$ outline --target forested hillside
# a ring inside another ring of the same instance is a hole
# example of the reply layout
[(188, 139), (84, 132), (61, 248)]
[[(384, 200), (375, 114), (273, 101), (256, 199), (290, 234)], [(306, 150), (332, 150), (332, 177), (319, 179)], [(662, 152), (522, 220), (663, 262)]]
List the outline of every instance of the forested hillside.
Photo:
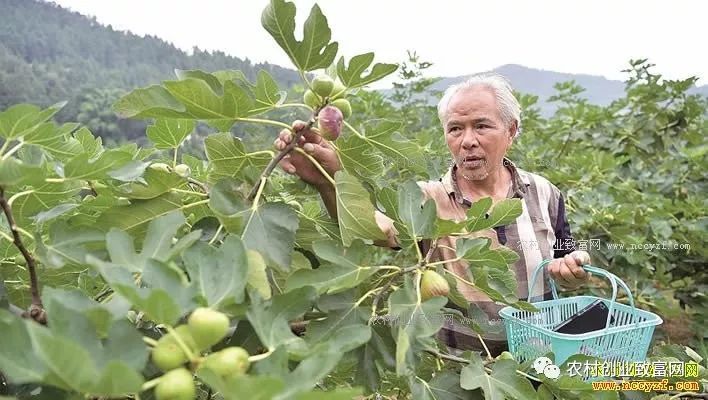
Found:
[(27, 102), (43, 106), (66, 100), (70, 102), (61, 112), (59, 119), (83, 122), (95, 133), (105, 138), (117, 135), (133, 138), (144, 134), (144, 126), (117, 120), (108, 107), (126, 91), (174, 77), (174, 69), (199, 69), (209, 71), (228, 69), (241, 70), (249, 80), (255, 80), (257, 70), (266, 69), (283, 87), (289, 87), (300, 81), (297, 72), (269, 64), (257, 64), (219, 52), (211, 53), (194, 48), (192, 56), (157, 37), (142, 37), (99, 24), (96, 20), (47, 2), (31, 0), (0, 0), (0, 101), (0, 109), (5, 109), (14, 104)]

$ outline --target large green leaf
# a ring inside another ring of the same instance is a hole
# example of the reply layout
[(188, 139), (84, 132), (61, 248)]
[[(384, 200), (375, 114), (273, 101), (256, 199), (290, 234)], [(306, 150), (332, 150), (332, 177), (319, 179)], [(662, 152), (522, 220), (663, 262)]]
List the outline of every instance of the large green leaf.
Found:
[(399, 133), (403, 123), (384, 119), (367, 121), (364, 129), (361, 130), (362, 138), (373, 148), (395, 163), (398, 168), (411, 170), (416, 172), (425, 173), (425, 161), (423, 157), (424, 151), (419, 145), (412, 141), (405, 138)]
[(300, 392), (308, 391), (332, 371), (343, 356), (344, 352), (332, 343), (325, 343), (316, 347), (313, 351), (314, 354), (302, 361), (298, 365), (285, 379), (286, 383), (286, 389), (273, 399), (275, 400), (286, 400), (292, 398), (292, 396)]
[(257, 77), (257, 81), (255, 89), (255, 94), (257, 106), (252, 111), (252, 113), (258, 113), (269, 110), (281, 104), (285, 99), (287, 92), (279, 90), (278, 84), (266, 70), (260, 70)]
[(244, 299), (244, 292), (249, 272), (249, 263), (243, 244), (237, 236), (228, 235), (219, 249), (201, 242), (194, 245), (185, 252), (183, 256), (184, 262), (188, 272), (199, 293), (206, 299), (208, 305), (214, 307), (236, 303), (242, 303)]
[[(103, 331), (99, 336), (96, 316), (101, 312), (101, 306), (89, 299), (77, 302), (80, 293), (76, 291), (69, 292), (45, 290), (44, 302), (51, 322), (49, 328), (21, 319), (0, 309), (0, 326), (3, 332), (3, 340), (0, 344), (0, 367), (12, 383), (40, 383), (90, 394), (113, 397), (138, 391), (143, 381), (140, 372), (147, 360), (147, 352), (140, 334), (126, 321), (102, 321)], [(89, 306), (91, 302), (95, 303), (94, 307)]]
[(149, 200), (133, 200), (130, 205), (116, 206), (112, 207), (103, 212), (98, 220), (98, 225), (107, 230), (113, 227), (119, 229), (135, 234), (139, 233), (145, 230), (147, 224), (151, 221), (159, 217), (167, 214), (183, 207), (180, 195), (172, 193), (165, 194)]
[(32, 324), (33, 322), (21, 319), (3, 309), (0, 309), (0, 329), (3, 333), (3, 340), (0, 340), (0, 369), (4, 374), (12, 383), (19, 384), (42, 381), (48, 372), (46, 366), (38, 356), (32, 351), (27, 350), (32, 348), (32, 344), (29, 334), (29, 329), (28, 324)]
[(179, 239), (187, 242), (178, 247), (179, 242), (173, 244), (173, 239), (177, 234), (178, 230), (187, 222), (181, 211), (173, 211), (150, 221), (140, 252), (136, 252), (134, 245), (134, 239), (125, 231), (113, 227), (106, 235), (106, 247), (113, 263), (119, 264), (132, 271), (142, 272), (150, 259), (166, 262), (176, 255), (172, 247), (185, 248), (198, 239), (198, 234), (191, 234)]
[(437, 214), (435, 202), (430, 198), (423, 204), (424, 196), (418, 184), (412, 181), (408, 181), (398, 189), (398, 203), (397, 212), (402, 221), (405, 225), (407, 234), (413, 241), (417, 241), (421, 239), (434, 237), (435, 232), (435, 223), (437, 219)]
[(232, 179), (223, 179), (212, 188), (209, 204), (227, 231), (241, 236), (247, 248), (256, 250), (268, 260), (283, 270), (287, 270), (291, 262), (291, 256), (299, 221), (296, 212), (287, 204), (278, 202), (261, 204), (256, 204), (246, 207), (245, 202), (237, 193), (238, 183)]
[(268, 301), (254, 299), (247, 313), (248, 320), (257, 334), (262, 344), (272, 351), (283, 344), (290, 353), (301, 354), (307, 353), (308, 349), (304, 340), (293, 333), (290, 328), (288, 322), (310, 310), (316, 297), (316, 293), (313, 287), (304, 287), (274, 297)]
[(488, 221), (488, 211), (492, 206), (493, 202), (490, 197), (486, 197), (474, 201), (466, 213), (466, 228), (469, 232), (473, 232), (489, 228)]
[(185, 184), (186, 180), (175, 173), (149, 168), (147, 168), (137, 182), (130, 182), (117, 186), (115, 190), (119, 196), (134, 199), (152, 199), (166, 193), (172, 189), (177, 188)]
[(94, 160), (90, 159), (90, 155), (86, 153), (79, 154), (68, 161), (64, 166), (62, 171), (62, 175), (65, 179), (90, 180), (105, 178), (110, 171), (115, 170), (126, 164), (132, 160), (133, 156), (129, 153), (121, 150), (116, 149), (103, 152), (98, 158)]
[(114, 104), (114, 111), (122, 118), (147, 118), (152, 117), (175, 118), (183, 118), (186, 107), (175, 99), (165, 88), (159, 85), (154, 85), (147, 87), (134, 90), (121, 98)]
[(53, 105), (43, 110), (34, 105), (26, 104), (20, 104), (12, 106), (0, 113), (0, 136), (9, 140), (21, 137), (31, 132), (58, 112), (67, 102), (61, 102)]
[(251, 167), (255, 169), (261, 170), (267, 165), (271, 158), (268, 154), (262, 153), (247, 153), (241, 140), (232, 136), (229, 132), (215, 134), (209, 135), (205, 140), (205, 151), (210, 164), (211, 170), (209, 174), (209, 183), (215, 183), (223, 178), (230, 177), (238, 177), (243, 169), (247, 167)]
[(461, 370), (460, 381), (461, 387), (467, 390), (471, 390), (481, 388), (485, 395), (485, 399), (495, 400), (514, 399), (529, 399), (536, 398), (536, 393), (529, 380), (519, 375), (516, 371), (518, 364), (511, 360), (500, 360), (494, 363), (491, 374), (487, 374), (484, 369), (484, 365), (478, 353), (472, 353), (470, 357), (470, 362)]
[(302, 210), (295, 209), (299, 217), (299, 225), (296, 234), (296, 246), (303, 248), (310, 248), (313, 242), (329, 238), (335, 239), (341, 241), (339, 228), (336, 222), (330, 218), (318, 201), (309, 201), (301, 204)]
[(228, 131), (236, 119), (250, 115), (254, 106), (250, 88), (245, 84), (242, 73), (237, 74), (232, 71), (220, 71), (221, 73), (208, 74), (201, 71), (179, 71), (177, 76), (183, 79), (172, 81), (164, 81), (161, 86), (153, 86), (135, 90), (124, 96), (115, 104), (114, 108), (119, 115), (126, 118), (191, 119), (205, 120), (211, 125), (222, 131)]
[(61, 160), (66, 160), (85, 151), (92, 158), (97, 154), (92, 152), (86, 151), (81, 142), (78, 138), (85, 140), (87, 132), (89, 136), (91, 136), (87, 129), (84, 128), (74, 134), (74, 138), (70, 134), (78, 128), (79, 124), (70, 123), (64, 124), (59, 128), (52, 122), (42, 124), (35, 129), (29, 132), (22, 138), (24, 143), (34, 145), (42, 148)]
[(506, 269), (507, 265), (517, 260), (519, 255), (510, 253), (509, 249), (502, 247), (495, 249), (491, 249), (491, 239), (484, 237), (478, 238), (465, 238), (459, 239), (456, 243), (456, 255), (467, 261), (471, 269), (483, 266), (487, 266), (502, 269)]
[(337, 211), (340, 230), (343, 244), (348, 247), (356, 237), (367, 240), (382, 240), (386, 238), (384, 234), (375, 221), (375, 210), (369, 199), (368, 193), (359, 181), (349, 174), (343, 171), (338, 171), (335, 175), (337, 198)]
[(39, 167), (25, 163), (14, 158), (9, 158), (5, 159), (0, 159), (0, 186), (7, 187), (15, 185), (20, 185), (31, 179), (35, 179), (37, 175), (43, 175), (44, 171)]
[(226, 400), (239, 400), (243, 399), (262, 400), (271, 400), (284, 389), (285, 385), (281, 378), (274, 376), (252, 375), (237, 375), (229, 376), (228, 379), (223, 379), (210, 370), (202, 368), (198, 372), (198, 376), (219, 393)]
[(351, 88), (361, 87), (379, 80), (396, 71), (398, 66), (394, 64), (388, 64), (376, 63), (368, 74), (362, 77), (362, 75), (372, 63), (374, 58), (374, 53), (370, 52), (352, 57), (347, 68), (345, 65), (345, 58), (341, 57), (337, 65), (337, 72), (342, 82), (346, 87)]
[(356, 135), (344, 135), (337, 140), (337, 146), (338, 154), (344, 170), (362, 179), (369, 179), (381, 175), (384, 169), (383, 159), (381, 155), (372, 147), (368, 141)]
[(241, 235), (247, 248), (256, 250), (283, 270), (288, 270), (291, 263), (291, 256), (295, 239), (295, 235), (298, 225), (298, 218), (293, 208), (284, 203), (266, 203), (266, 204), (249, 209), (244, 219), (245, 223)]
[(105, 235), (101, 230), (86, 226), (81, 226), (73, 227), (62, 221), (58, 221), (50, 226), (48, 234), (48, 238), (45, 240), (39, 235), (35, 235), (36, 243), (36, 255), (43, 265), (53, 268), (63, 268), (66, 264), (83, 265), (85, 261), (86, 255), (94, 253), (97, 244), (102, 243), (105, 239)]
[(195, 129), (195, 123), (193, 120), (171, 119), (158, 119), (155, 123), (147, 128), (146, 133), (148, 138), (154, 143), (156, 148), (161, 149), (175, 149), (179, 147), (187, 136)]
[(463, 389), (460, 385), (460, 379), (459, 375), (450, 371), (443, 371), (440, 373), (436, 373), (435, 377), (428, 382), (417, 376), (409, 378), (409, 383), (413, 397), (417, 400), (483, 400), (484, 398), (479, 391), (470, 391)]
[(191, 117), (195, 119), (210, 120), (220, 120), (227, 121), (242, 117), (248, 116), (253, 103), (247, 90), (232, 81), (225, 81), (222, 88), (223, 96), (215, 93), (205, 80), (190, 78), (181, 80), (163, 82), (164, 86), (176, 100), (185, 105), (186, 110), (185, 117)]
[(313, 242), (313, 250), (317, 256), (331, 263), (321, 265), (316, 269), (301, 269), (296, 271), (287, 278), (286, 291), (309, 285), (315, 287), (320, 294), (326, 293), (333, 294), (351, 288), (356, 287), (376, 272), (376, 268), (364, 266), (362, 262), (366, 249), (361, 241), (355, 241), (351, 247), (345, 249), (339, 243), (332, 240)]
[(16, 198), (13, 204), (13, 214), (17, 223), (22, 226), (31, 223), (38, 223), (36, 217), (39, 213), (48, 211), (57, 206), (63, 204), (70, 204), (74, 200), (74, 196), (78, 194), (83, 186), (81, 182), (77, 181), (71, 181), (59, 183), (42, 183), (35, 186), (28, 192), (23, 195)]
[(261, 21), (263, 26), (286, 53), (299, 71), (310, 71), (327, 67), (334, 61), (338, 48), (337, 42), (330, 43), (331, 33), (326, 17), (322, 13), (318, 5), (313, 6), (309, 16), (305, 22), (303, 32), (303, 41), (298, 41), (295, 37), (295, 18), (296, 10), (294, 4), (283, 0), (271, 0), (270, 4), (263, 11)]
[(406, 275), (403, 287), (393, 293), (388, 299), (390, 315), (393, 319), (394, 329), (397, 333), (396, 340), (396, 371), (398, 375), (408, 375), (415, 371), (416, 357), (420, 350), (428, 345), (432, 345), (431, 337), (439, 331), (443, 325), (443, 321), (441, 309), (445, 305), (446, 299), (442, 297), (435, 297), (425, 302), (421, 301), (416, 284), (416, 279)]
[(504, 199), (497, 203), (492, 207), (492, 199), (487, 197), (474, 202), (467, 212), (466, 229), (471, 232), (487, 229), (497, 226), (506, 225), (515, 221), (522, 214), (522, 200), (518, 199)]
[(109, 263), (89, 255), (86, 262), (97, 270), (116, 292), (125, 298), (139, 310), (143, 311), (147, 317), (156, 322), (173, 325), (184, 314), (189, 310), (194, 308), (195, 304), (191, 301), (195, 294), (194, 287), (186, 284), (186, 277), (175, 267), (153, 260), (148, 261), (142, 280), (154, 287), (137, 287), (131, 271), (116, 264)]

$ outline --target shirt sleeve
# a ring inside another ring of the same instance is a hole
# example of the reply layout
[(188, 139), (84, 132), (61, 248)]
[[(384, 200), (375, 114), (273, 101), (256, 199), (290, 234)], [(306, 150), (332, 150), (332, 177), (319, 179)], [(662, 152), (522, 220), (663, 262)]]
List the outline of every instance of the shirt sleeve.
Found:
[(557, 216), (554, 228), (554, 230), (556, 241), (554, 248), (554, 258), (560, 258), (576, 250), (575, 242), (573, 238), (567, 218), (563, 195), (560, 194), (558, 202), (558, 207)]

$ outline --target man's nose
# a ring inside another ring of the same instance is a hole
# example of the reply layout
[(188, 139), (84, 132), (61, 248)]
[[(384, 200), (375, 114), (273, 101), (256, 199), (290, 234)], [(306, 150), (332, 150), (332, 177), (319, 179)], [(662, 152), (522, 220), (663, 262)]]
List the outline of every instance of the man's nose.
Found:
[(466, 128), (463, 132), (463, 136), (462, 145), (463, 148), (470, 148), (479, 146), (479, 144), (476, 132), (471, 128)]

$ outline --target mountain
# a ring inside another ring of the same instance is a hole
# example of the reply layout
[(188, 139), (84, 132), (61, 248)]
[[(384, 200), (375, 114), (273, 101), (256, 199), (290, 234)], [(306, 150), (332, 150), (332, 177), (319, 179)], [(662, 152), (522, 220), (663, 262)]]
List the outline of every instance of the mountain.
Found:
[[(95, 133), (103, 137), (134, 138), (144, 136), (144, 125), (131, 121), (116, 120), (109, 107), (122, 93), (135, 88), (174, 78), (174, 69), (200, 69), (208, 71), (227, 69), (241, 69), (249, 80), (254, 80), (258, 70), (265, 69), (284, 87), (288, 88), (301, 81), (296, 71), (267, 63), (258, 64), (220, 52), (207, 52), (194, 48), (190, 55), (161, 39), (150, 35), (140, 36), (100, 24), (96, 20), (45, 1), (37, 0), (0, 0), (0, 107), (0, 111), (16, 103), (27, 102), (45, 106), (64, 100), (70, 101), (58, 116), (60, 120), (84, 123)], [(539, 96), (539, 105), (544, 115), (552, 115), (555, 105), (544, 101), (554, 93), (553, 83), (574, 80), (587, 90), (583, 94), (591, 103), (605, 104), (623, 95), (624, 83), (590, 75), (560, 73), (530, 68), (518, 65), (505, 65), (495, 69), (511, 80), (516, 90)], [(465, 77), (448, 77), (440, 80), (433, 88), (442, 91), (450, 84), (462, 81)], [(708, 85), (694, 90), (708, 96)], [(431, 97), (430, 102), (438, 101)]]
[(0, 111), (15, 103), (28, 102), (44, 106), (67, 99), (70, 103), (62, 112), (63, 117), (70, 120), (81, 112), (81, 104), (88, 97), (112, 101), (125, 91), (175, 77), (174, 69), (200, 69), (211, 71), (226, 69), (241, 69), (249, 80), (254, 80), (258, 71), (265, 68), (282, 86), (289, 87), (300, 81), (299, 74), (293, 70), (266, 63), (258, 64), (220, 52), (206, 52), (195, 48), (191, 55), (154, 36), (142, 37), (129, 32), (114, 30), (111, 25), (105, 26), (91, 18), (47, 2), (35, 0), (0, 0), (0, 85)]
[[(586, 90), (579, 95), (593, 104), (606, 105), (616, 99), (624, 96), (625, 82), (607, 79), (603, 77), (584, 74), (577, 74), (563, 73), (531, 68), (514, 64), (499, 66), (493, 70), (508, 78), (516, 91), (535, 95), (539, 97), (538, 105), (542, 114), (546, 116), (552, 115), (556, 108), (555, 104), (545, 101), (557, 92), (553, 87), (555, 83), (564, 82), (573, 80)], [(431, 89), (443, 91), (450, 85), (461, 82), (466, 78), (463, 76), (441, 78)], [(698, 93), (708, 97), (708, 84), (690, 90), (689, 93)], [(430, 102), (437, 102), (437, 99), (430, 98)]]

